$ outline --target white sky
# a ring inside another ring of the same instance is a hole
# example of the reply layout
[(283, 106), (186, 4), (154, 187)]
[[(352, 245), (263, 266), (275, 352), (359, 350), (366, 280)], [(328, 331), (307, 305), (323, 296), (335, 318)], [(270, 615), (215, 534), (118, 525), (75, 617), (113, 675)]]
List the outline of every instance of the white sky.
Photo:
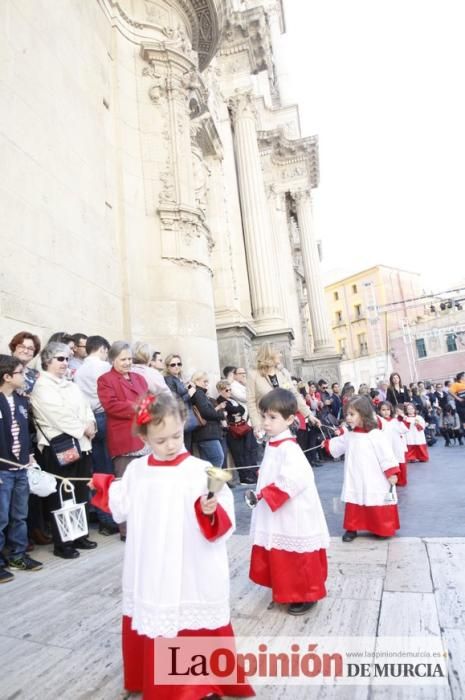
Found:
[(302, 135), (319, 134), (321, 183), (315, 194), (316, 234), (323, 242), (325, 280), (335, 278), (334, 271), (349, 273), (380, 263), (423, 272), (426, 288), (446, 289), (465, 279), (462, 256), (465, 249), (465, 4), (464, 0), (284, 0), (287, 34), (284, 39), (293, 94), (300, 107)]

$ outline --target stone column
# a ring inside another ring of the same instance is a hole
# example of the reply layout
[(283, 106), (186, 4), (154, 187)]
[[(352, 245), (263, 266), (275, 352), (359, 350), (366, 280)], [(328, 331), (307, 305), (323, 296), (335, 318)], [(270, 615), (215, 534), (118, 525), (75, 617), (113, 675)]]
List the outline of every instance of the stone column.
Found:
[(315, 353), (334, 353), (334, 348), (331, 338), (325, 303), (324, 288), (321, 280), (320, 263), (314, 232), (312, 205), (310, 189), (293, 193), (296, 204), (298, 225), (300, 232), (301, 247), (311, 324), (312, 327)]
[(231, 100), (233, 115), (237, 171), (251, 293), (252, 312), (260, 332), (271, 330), (282, 326), (283, 320), (280, 305), (278, 267), (273, 252), (271, 224), (268, 210), (256, 133), (255, 113), (251, 95), (247, 93), (234, 96)]

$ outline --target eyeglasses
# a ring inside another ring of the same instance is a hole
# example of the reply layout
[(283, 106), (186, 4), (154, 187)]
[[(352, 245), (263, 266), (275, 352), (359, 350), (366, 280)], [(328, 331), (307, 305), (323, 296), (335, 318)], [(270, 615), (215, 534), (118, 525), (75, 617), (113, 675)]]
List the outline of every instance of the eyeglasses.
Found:
[(86, 348), (86, 344), (82, 345), (83, 344), (78, 344), (80, 345), (74, 346), (78, 348), (84, 349)]
[(182, 362), (177, 362), (179, 363), (171, 363), (170, 362), (169, 367), (182, 367)]
[(237, 372), (234, 374), (239, 375), (246, 375), (246, 374), (245, 370), (244, 372)]
[(226, 388), (222, 391), (226, 392), (230, 392), (232, 391), (231, 388)]
[(35, 348), (34, 346), (27, 346), (23, 344), (20, 344), (16, 346), (16, 349), (18, 349), (29, 352), (34, 352)]
[(61, 356), (56, 356), (52, 359), (56, 359), (59, 362), (69, 362), (69, 357)]

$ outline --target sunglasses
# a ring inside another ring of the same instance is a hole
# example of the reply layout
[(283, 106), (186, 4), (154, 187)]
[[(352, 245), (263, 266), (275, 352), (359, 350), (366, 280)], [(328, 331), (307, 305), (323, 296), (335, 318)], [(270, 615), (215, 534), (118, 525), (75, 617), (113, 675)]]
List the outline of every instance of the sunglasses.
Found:
[(170, 362), (169, 367), (182, 367), (182, 362), (177, 362), (179, 363), (171, 363)]
[(52, 359), (55, 359), (60, 362), (69, 362), (69, 357), (61, 356), (56, 356)]

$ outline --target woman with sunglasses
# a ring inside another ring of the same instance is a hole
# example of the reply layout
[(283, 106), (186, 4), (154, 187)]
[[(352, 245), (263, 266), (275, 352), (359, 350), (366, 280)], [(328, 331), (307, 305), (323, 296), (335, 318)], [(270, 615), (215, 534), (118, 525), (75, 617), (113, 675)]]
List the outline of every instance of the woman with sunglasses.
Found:
[[(96, 431), (96, 426), (93, 412), (78, 386), (67, 379), (68, 364), (70, 356), (70, 347), (64, 343), (50, 342), (41, 353), (42, 370), (31, 393), (31, 404), (37, 428), (37, 438), (38, 448), (41, 453), (41, 464), (46, 471), (65, 477), (91, 478), (91, 444)], [(79, 550), (93, 549), (98, 545), (84, 536), (71, 542), (62, 542), (54, 517), (51, 516), (51, 527), (55, 556), (67, 559), (79, 558)], [(81, 456), (78, 460), (66, 465), (60, 465), (50, 445), (50, 440), (62, 434), (73, 437), (79, 442)], [(85, 503), (88, 499), (88, 489), (85, 481), (74, 481), (76, 502)], [(59, 494), (56, 492), (47, 497), (47, 506), (50, 511), (61, 508)]]
[(191, 399), (197, 388), (190, 382), (185, 384), (182, 378), (182, 369), (183, 365), (181, 357), (176, 354), (169, 354), (165, 359), (165, 372), (164, 376), (165, 382), (174, 396), (182, 401), (186, 407), (188, 416), (184, 425), (184, 444), (187, 450), (191, 452), (192, 446), (192, 431), (198, 428), (199, 424), (193, 413)]

